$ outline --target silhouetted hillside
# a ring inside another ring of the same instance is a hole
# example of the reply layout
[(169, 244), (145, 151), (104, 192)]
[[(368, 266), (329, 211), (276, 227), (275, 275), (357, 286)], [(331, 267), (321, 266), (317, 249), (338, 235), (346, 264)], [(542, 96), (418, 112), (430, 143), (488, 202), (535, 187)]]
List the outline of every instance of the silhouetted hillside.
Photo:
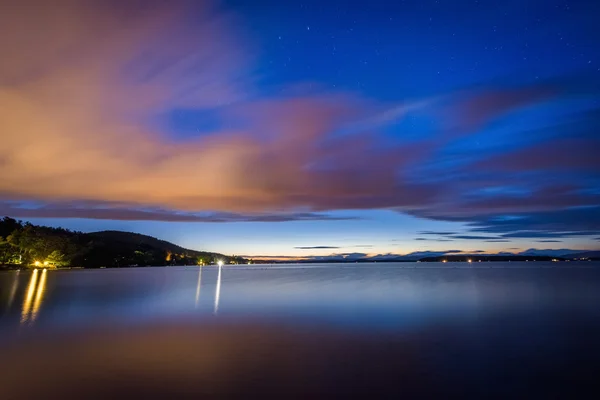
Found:
[(183, 248), (172, 243), (142, 234), (118, 231), (105, 231), (89, 233), (76, 232), (64, 229), (39, 226), (5, 217), (0, 223), (0, 265), (43, 265), (59, 267), (82, 267), (87, 268), (110, 267), (212, 264), (221, 259), (227, 263), (241, 263), (246, 261), (239, 257), (231, 257), (217, 253), (196, 251)]
[(108, 230), (106, 231), (101, 231), (84, 234), (84, 236), (94, 240), (103, 240), (118, 243), (137, 246), (149, 246), (168, 251), (180, 253), (190, 252), (191, 253), (203, 253), (197, 251), (189, 250), (169, 242), (146, 235), (136, 233), (120, 231), (112, 231)]

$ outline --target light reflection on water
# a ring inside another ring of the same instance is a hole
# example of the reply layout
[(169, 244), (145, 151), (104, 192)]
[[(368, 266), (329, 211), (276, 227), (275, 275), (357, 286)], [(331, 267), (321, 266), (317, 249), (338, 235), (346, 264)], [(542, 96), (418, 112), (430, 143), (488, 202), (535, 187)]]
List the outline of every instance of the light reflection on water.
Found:
[[(43, 269), (38, 283), (38, 277), (39, 272), (36, 268), (31, 275), (25, 296), (23, 302), (20, 322), (21, 324), (32, 323), (36, 320), (41, 307), (45, 292), (47, 275), (47, 270)], [(12, 303), (12, 295), (8, 303)], [(17, 271), (18, 274), (21, 271)]]
[(18, 270), (14, 273), (9, 296), (5, 309), (5, 311), (7, 311), (11, 308), (15, 298), (19, 285), (19, 280), (20, 270)]
[[(595, 263), (585, 264), (586, 268), (551, 268), (545, 263), (538, 263), (539, 268), (515, 268), (517, 263), (511, 263), (510, 268), (501, 268), (503, 263), (493, 263), (495, 268), (435, 268), (405, 264), (352, 265), (181, 267), (55, 271), (40, 270), (0, 272), (0, 308), (7, 310), (0, 318), (0, 333), (19, 324), (37, 324), (59, 326), (84, 324), (99, 318), (108, 318), (128, 320), (149, 320), (175, 316), (200, 320), (216, 316), (285, 318), (356, 326), (404, 328), (449, 319), (477, 318), (498, 312), (519, 312), (536, 309), (536, 313), (549, 314), (573, 307), (597, 315), (591, 306), (600, 301), (600, 270)], [(19, 317), (15, 322), (16, 312), (14, 305), (16, 297), (23, 299)]]
[(218, 270), (218, 274), (215, 293), (214, 314), (217, 315), (218, 313), (219, 304), (221, 287), (221, 281), (222, 267), (223, 266), (219, 265)]
[(36, 268), (32, 273), (28, 286), (27, 290), (26, 295), (23, 302), (21, 317), (21, 324), (26, 323), (29, 318), (30, 311), (33, 298), (37, 282), (38, 275), (38, 271)]
[(33, 308), (32, 308), (30, 317), (32, 322), (35, 321), (40, 310), (40, 309), (44, 295), (46, 284), (47, 270), (43, 269), (38, 286), (37, 286), (35, 299), (33, 304)]

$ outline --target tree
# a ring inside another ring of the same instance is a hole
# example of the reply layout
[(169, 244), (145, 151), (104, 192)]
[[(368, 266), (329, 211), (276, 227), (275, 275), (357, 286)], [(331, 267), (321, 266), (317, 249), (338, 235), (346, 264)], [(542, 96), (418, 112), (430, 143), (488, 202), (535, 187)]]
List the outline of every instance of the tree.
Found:
[(19, 249), (11, 244), (8, 240), (0, 236), (0, 265), (15, 264), (19, 264), (21, 260), (21, 257), (19, 253)]
[(69, 261), (67, 260), (66, 259), (65, 254), (64, 254), (58, 250), (54, 250), (53, 252), (49, 254), (46, 258), (46, 260), (51, 266), (60, 267), (69, 265)]
[(210, 255), (202, 255), (197, 257), (197, 264), (200, 265), (209, 265), (213, 263), (213, 259), (215, 258)]
[(0, 220), (0, 237), (2, 237), (6, 238), (9, 236), (15, 231), (21, 228), (22, 228), (22, 226), (21, 222), (9, 217), (4, 217), (4, 218)]

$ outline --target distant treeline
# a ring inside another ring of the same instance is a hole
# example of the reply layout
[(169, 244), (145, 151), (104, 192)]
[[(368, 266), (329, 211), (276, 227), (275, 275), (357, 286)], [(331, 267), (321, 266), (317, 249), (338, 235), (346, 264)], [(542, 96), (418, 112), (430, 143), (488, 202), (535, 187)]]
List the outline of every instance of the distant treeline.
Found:
[(447, 255), (449, 256), (426, 257), (419, 260), (421, 262), (494, 262), (498, 261), (502, 262), (519, 261), (563, 261), (565, 259), (558, 257), (531, 255)]
[(146, 266), (215, 264), (219, 259), (226, 263), (242, 263), (247, 262), (242, 257), (226, 256), (222, 254), (189, 250), (168, 242), (144, 235), (134, 233), (115, 231), (108, 231), (85, 233), (59, 228), (53, 228), (25, 223), (6, 216), (0, 222), (0, 266), (10, 266), (82, 267), (86, 268)]
[(530, 261), (563, 261), (568, 260), (563, 257), (559, 257), (532, 255), (450, 255), (414, 258), (401, 258), (403, 257), (381, 259), (365, 258), (349, 260), (342, 258), (337, 259), (315, 260), (308, 259), (291, 261), (287, 260), (277, 261), (279, 260), (264, 260), (254, 259), (252, 263), (259, 264), (327, 264), (352, 263), (403, 263), (426, 262), (489, 262)]

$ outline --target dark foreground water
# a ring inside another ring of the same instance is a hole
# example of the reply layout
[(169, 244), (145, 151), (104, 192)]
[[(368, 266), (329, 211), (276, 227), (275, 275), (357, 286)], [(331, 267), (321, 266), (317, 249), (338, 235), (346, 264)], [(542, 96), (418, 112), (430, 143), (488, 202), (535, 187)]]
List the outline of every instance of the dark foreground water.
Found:
[(585, 398), (600, 394), (600, 264), (591, 263), (532, 263), (423, 264), (364, 264), (280, 266), (224, 266), (219, 273), (218, 267), (185, 267), (55, 271), (0, 271), (0, 398), (96, 398), (119, 397), (162, 398), (185, 397), (297, 398), (334, 397), (396, 398), (411, 397)]

